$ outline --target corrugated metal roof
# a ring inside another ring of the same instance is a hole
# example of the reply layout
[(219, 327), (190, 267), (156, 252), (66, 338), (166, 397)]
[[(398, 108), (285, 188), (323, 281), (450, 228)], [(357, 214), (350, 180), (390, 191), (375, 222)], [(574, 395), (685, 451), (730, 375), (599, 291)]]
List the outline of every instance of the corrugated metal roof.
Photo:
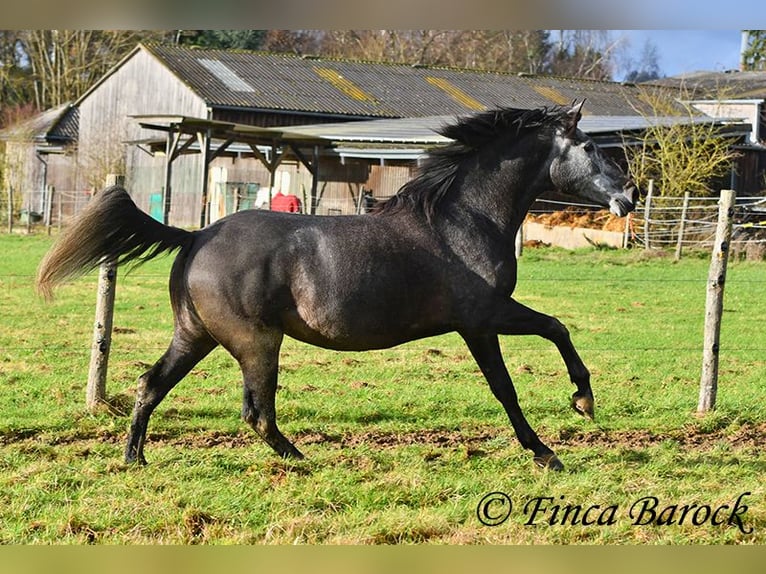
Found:
[(766, 99), (766, 71), (745, 71), (731, 70), (722, 72), (693, 72), (646, 82), (648, 84), (669, 88), (678, 88), (689, 92), (689, 97), (701, 97), (716, 99), (740, 99), (745, 98)]
[[(443, 115), (418, 118), (388, 119), (296, 126), (289, 127), (290, 134), (322, 138), (337, 144), (366, 143), (370, 144), (437, 145), (452, 141), (436, 132), (440, 128), (455, 122), (456, 116)], [(617, 134), (635, 131), (642, 131), (654, 126), (669, 126), (681, 123), (729, 123), (737, 125), (742, 133), (746, 133), (749, 128), (748, 124), (703, 116), (692, 118), (680, 116), (653, 117), (631, 116), (584, 116), (579, 123), (580, 129), (594, 137), (604, 134)]]
[(300, 57), (292, 55), (239, 51), (205, 50), (182, 47), (150, 45), (145, 47), (212, 107), (226, 107), (308, 112), (359, 117), (422, 117), (437, 114), (461, 114), (483, 108), (507, 107), (532, 108), (565, 103), (587, 98), (586, 112), (600, 116), (635, 114), (634, 106), (641, 106), (636, 87), (612, 82), (542, 76), (517, 75), (478, 71)]
[[(223, 140), (234, 139), (225, 153), (249, 153), (253, 144), (263, 148), (262, 152), (268, 152), (264, 146), (290, 144), (320, 146), (324, 155), (334, 155), (340, 157), (384, 161), (419, 160), (432, 147), (450, 143), (450, 139), (438, 133), (441, 128), (454, 122), (457, 115), (326, 123), (278, 128), (259, 127), (183, 116), (161, 115), (157, 116), (132, 116), (145, 128), (166, 131), (170, 129), (193, 133), (199, 129), (209, 129), (213, 138), (220, 144)], [(679, 116), (673, 117), (645, 118), (638, 116), (584, 116), (578, 125), (603, 147), (621, 147), (625, 145), (622, 134), (637, 133), (654, 125), (670, 125), (693, 122), (711, 122), (733, 124), (728, 127), (729, 133), (746, 134), (750, 128), (748, 124), (702, 116), (693, 118)], [(165, 150), (165, 138), (126, 142), (140, 144), (155, 150)], [(198, 151), (198, 146), (193, 142), (188, 151)]]
[(0, 139), (7, 140), (35, 141), (39, 143), (54, 143), (64, 141), (73, 141), (77, 139), (79, 111), (73, 107), (68, 102), (41, 112), (27, 120), (0, 131)]
[[(441, 128), (454, 122), (457, 116), (432, 116), (417, 118), (383, 119), (351, 122), (327, 123), (277, 128), (257, 127), (184, 116), (161, 115), (157, 116), (133, 116), (144, 128), (164, 131), (180, 129), (183, 133), (192, 133), (200, 129), (211, 130), (212, 137), (222, 141), (230, 138), (235, 142), (229, 146), (228, 151), (249, 152), (249, 144), (262, 146), (276, 144), (320, 145), (326, 154), (369, 159), (417, 159), (429, 148), (450, 143), (450, 139), (438, 133)], [(693, 118), (679, 116), (646, 118), (639, 116), (584, 116), (579, 125), (584, 132), (590, 134), (602, 147), (625, 146), (622, 134), (641, 131), (656, 125), (668, 126), (683, 123), (706, 123), (729, 124), (728, 131), (732, 134), (746, 134), (751, 127), (745, 123), (704, 116)], [(154, 139), (133, 142), (164, 150), (165, 139)], [(193, 143), (190, 149), (196, 149)]]
[(438, 129), (453, 122), (456, 116), (430, 116), (418, 118), (389, 119), (321, 124), (289, 127), (291, 133), (303, 134), (325, 139), (338, 143), (374, 143), (412, 145), (433, 145), (447, 143), (452, 140), (437, 133)]

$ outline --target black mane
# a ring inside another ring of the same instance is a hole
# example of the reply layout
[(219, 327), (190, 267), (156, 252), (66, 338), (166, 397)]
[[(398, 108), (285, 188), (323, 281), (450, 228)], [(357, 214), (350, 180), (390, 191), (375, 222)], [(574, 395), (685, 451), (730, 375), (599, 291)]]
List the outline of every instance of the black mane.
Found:
[(401, 187), (396, 195), (376, 206), (373, 213), (393, 213), (405, 208), (420, 211), (430, 220), (451, 187), (462, 161), (473, 153), (479, 148), (503, 135), (511, 134), (517, 138), (531, 130), (560, 122), (567, 112), (567, 108), (559, 107), (532, 109), (500, 108), (486, 111), (460, 118), (454, 123), (441, 128), (438, 133), (453, 140), (448, 144), (430, 151), (420, 165), (414, 178)]

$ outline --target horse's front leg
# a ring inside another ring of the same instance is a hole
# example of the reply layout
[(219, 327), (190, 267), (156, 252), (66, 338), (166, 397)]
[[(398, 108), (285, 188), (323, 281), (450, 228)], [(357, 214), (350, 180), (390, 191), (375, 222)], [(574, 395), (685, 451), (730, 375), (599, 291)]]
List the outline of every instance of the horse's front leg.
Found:
[(567, 328), (556, 318), (536, 311), (525, 306), (512, 299), (504, 299), (497, 307), (493, 320), (493, 325), (499, 334), (516, 335), (536, 335), (544, 338), (554, 343), (559, 351), (567, 368), (570, 379), (577, 388), (576, 392), (572, 395), (571, 406), (579, 414), (591, 420), (594, 418), (594, 400), (590, 382), (590, 374), (576, 350), (572, 342)]
[(534, 460), (539, 466), (556, 470), (563, 470), (563, 465), (552, 450), (542, 442), (526, 420), (521, 410), (513, 383), (503, 360), (497, 335), (486, 335), (470, 336), (463, 334), (464, 339), (487, 381), (495, 397), (500, 401), (507, 413), (521, 445), (534, 453)]

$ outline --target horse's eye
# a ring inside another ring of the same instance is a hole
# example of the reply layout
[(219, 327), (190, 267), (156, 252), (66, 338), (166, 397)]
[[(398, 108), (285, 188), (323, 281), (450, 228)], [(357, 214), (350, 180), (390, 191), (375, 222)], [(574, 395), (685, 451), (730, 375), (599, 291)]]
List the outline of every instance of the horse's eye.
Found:
[(595, 147), (593, 142), (591, 141), (586, 141), (583, 147), (586, 152), (590, 152), (594, 150)]

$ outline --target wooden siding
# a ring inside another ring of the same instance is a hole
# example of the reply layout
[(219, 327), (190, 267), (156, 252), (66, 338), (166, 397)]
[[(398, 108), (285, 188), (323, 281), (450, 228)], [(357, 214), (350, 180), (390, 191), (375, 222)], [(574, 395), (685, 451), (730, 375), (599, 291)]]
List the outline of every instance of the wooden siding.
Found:
[[(53, 186), (54, 192), (51, 212), (54, 222), (59, 217), (66, 219), (71, 218), (87, 201), (89, 195), (77, 188), (77, 161), (71, 154), (45, 154), (38, 156), (35, 150), (37, 145), (32, 142), (6, 142), (3, 159), (7, 185), (13, 186), (14, 194), (14, 210), (17, 215), (24, 209), (43, 214), (46, 198), (45, 186)], [(7, 200), (4, 193), (1, 204)]]
[[(79, 158), (82, 166), (79, 185), (84, 188), (88, 187), (87, 173), (82, 172), (98, 158), (99, 154), (108, 155), (117, 143), (125, 157), (126, 182), (139, 206), (150, 212), (152, 196), (163, 193), (165, 157), (152, 157), (132, 144), (125, 146), (124, 142), (155, 137), (164, 138), (164, 132), (152, 132), (142, 129), (130, 115), (173, 114), (207, 118), (207, 105), (152, 55), (143, 49), (128, 60), (80, 103)], [(181, 158), (174, 163), (172, 186), (179, 203), (173, 210), (179, 224), (190, 224), (198, 218), (200, 209), (198, 197), (200, 168), (198, 155)], [(185, 191), (194, 194), (195, 200), (183, 198)]]
[[(313, 213), (320, 215), (332, 215), (351, 214), (359, 212), (359, 201), (363, 191), (371, 191), (377, 200), (385, 199), (396, 193), (401, 186), (411, 177), (411, 168), (405, 165), (389, 166), (370, 165), (365, 161), (347, 161), (343, 164), (336, 158), (325, 158), (321, 160), (316, 202)], [(211, 202), (210, 212), (212, 221), (238, 209), (253, 208), (258, 189), (269, 188), (271, 175), (261, 162), (249, 156), (217, 158), (211, 165), (211, 181), (209, 191)], [(276, 187), (284, 193), (296, 195), (300, 199), (305, 213), (312, 212), (310, 193), (312, 181), (311, 173), (302, 164), (292, 161), (285, 161), (277, 168)], [(199, 200), (199, 195), (185, 193), (182, 198), (175, 197), (171, 214), (171, 223), (188, 215), (191, 203)], [(289, 182), (286, 187), (282, 186), (283, 181)], [(175, 222), (176, 225), (194, 225)], [(284, 181), (281, 174), (288, 174)]]
[(415, 175), (416, 167), (415, 163), (409, 164), (403, 162), (396, 164), (376, 165), (372, 165), (370, 175), (367, 184), (367, 189), (372, 190), (374, 198), (383, 199), (387, 199), (393, 195), (408, 181)]

